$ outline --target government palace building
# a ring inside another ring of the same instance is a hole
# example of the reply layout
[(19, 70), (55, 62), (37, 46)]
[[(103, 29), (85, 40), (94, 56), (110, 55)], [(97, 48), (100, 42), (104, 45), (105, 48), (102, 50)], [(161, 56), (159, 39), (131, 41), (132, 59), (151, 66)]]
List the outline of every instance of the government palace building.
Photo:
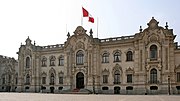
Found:
[(49, 93), (85, 93), (108, 94), (180, 94), (180, 47), (177, 42), (174, 41), (177, 36), (173, 33), (173, 29), (169, 29), (167, 23), (165, 27), (158, 26), (159, 22), (152, 17), (148, 24), (147, 28), (143, 29), (140, 26), (139, 32), (129, 36), (119, 36), (112, 38), (101, 39), (93, 37), (93, 33), (92, 29), (87, 32), (82, 26), (78, 26), (75, 30), (73, 35), (67, 34), (67, 39), (64, 43), (60, 44), (43, 46), (39, 46), (34, 43), (32, 43), (29, 37), (25, 40), (25, 44), (21, 44), (18, 53), (18, 60), (0, 55), (0, 91), (7, 92), (26, 92)]

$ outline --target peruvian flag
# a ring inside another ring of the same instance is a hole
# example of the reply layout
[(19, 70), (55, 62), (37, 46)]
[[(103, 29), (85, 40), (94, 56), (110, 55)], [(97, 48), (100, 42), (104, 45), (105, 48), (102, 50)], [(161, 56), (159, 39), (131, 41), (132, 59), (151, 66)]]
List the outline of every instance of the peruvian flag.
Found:
[(83, 17), (88, 17), (89, 15), (88, 11), (82, 7), (83, 15)]
[(90, 19), (88, 21), (92, 23), (94, 23), (94, 19), (85, 8), (82, 7), (83, 17), (88, 17)]
[(89, 17), (89, 22), (95, 23), (94, 22), (94, 18), (93, 17)]

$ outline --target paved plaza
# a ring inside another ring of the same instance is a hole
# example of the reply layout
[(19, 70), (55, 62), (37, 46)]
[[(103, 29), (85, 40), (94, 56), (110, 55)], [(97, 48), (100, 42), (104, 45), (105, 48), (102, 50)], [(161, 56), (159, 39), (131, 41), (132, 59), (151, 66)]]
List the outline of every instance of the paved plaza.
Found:
[(33, 93), (0, 93), (0, 101), (180, 101), (180, 95), (147, 95), (97, 95), (89, 94), (91, 95), (73, 94), (51, 94)]

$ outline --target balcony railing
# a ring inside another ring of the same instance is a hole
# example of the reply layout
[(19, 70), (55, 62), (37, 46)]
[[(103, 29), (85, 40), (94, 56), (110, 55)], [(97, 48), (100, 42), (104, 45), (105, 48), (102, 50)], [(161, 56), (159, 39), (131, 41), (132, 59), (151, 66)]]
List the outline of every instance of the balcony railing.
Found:
[(54, 83), (49, 83), (50, 85), (54, 85)]
[(115, 84), (121, 84), (121, 82), (112, 82)]
[(148, 81), (148, 84), (157, 84), (161, 83), (157, 80), (158, 81)]
[(26, 82), (26, 83), (23, 84), (25, 85), (30, 85), (30, 82)]

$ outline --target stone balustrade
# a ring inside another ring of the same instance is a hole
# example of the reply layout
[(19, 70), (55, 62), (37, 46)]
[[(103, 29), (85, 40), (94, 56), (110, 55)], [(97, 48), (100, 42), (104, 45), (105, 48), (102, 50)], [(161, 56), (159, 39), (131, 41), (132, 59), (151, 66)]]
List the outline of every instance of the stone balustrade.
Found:
[(58, 44), (54, 45), (42, 46), (43, 49), (50, 49), (59, 48), (63, 48), (64, 46), (64, 44)]
[(108, 42), (117, 41), (124, 40), (133, 39), (135, 37), (133, 36), (123, 36), (121, 37), (110, 38), (104, 39), (100, 39), (100, 42)]

